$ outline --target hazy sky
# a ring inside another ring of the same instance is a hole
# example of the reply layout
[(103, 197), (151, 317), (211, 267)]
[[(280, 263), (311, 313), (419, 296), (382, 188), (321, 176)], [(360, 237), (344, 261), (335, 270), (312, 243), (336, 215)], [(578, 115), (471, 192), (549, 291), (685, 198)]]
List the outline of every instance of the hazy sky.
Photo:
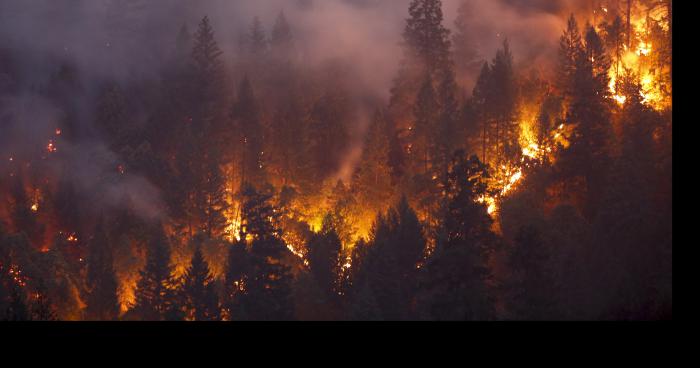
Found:
[[(252, 17), (259, 15), (268, 32), (280, 10), (285, 10), (310, 64), (333, 58), (347, 61), (358, 69), (358, 78), (379, 91), (386, 91), (395, 73), (400, 57), (399, 43), (410, 0), (154, 0), (0, 0), (0, 45), (9, 41), (27, 55), (27, 68), (38, 76), (47, 53), (74, 60), (84, 69), (94, 73), (121, 76), (152, 71), (162, 64), (161, 56), (173, 45), (177, 29), (186, 22), (192, 29), (201, 17), (209, 15), (215, 28), (218, 40), (228, 59), (234, 57), (240, 33), (248, 29)], [(509, 37), (518, 63), (530, 65), (550, 60), (556, 51), (557, 41), (563, 27), (564, 14), (571, 8), (570, 3), (579, 5), (586, 1), (558, 0), (468, 0), (472, 5), (471, 28), (481, 42), (481, 53), (486, 58), (491, 59), (504, 37)], [(452, 27), (461, 0), (443, 0), (446, 26)], [(545, 65), (542, 69), (552, 69)]]

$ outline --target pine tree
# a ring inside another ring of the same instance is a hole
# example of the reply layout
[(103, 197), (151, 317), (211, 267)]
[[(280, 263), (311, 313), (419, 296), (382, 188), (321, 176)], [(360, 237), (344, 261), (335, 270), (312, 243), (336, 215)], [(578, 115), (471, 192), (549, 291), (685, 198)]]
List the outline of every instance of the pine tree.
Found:
[(602, 39), (601, 38), (594, 27), (588, 25), (586, 30), (585, 39), (585, 50), (586, 58), (591, 61), (591, 67), (593, 75), (593, 78), (596, 84), (596, 90), (603, 94), (606, 99), (610, 95), (608, 87), (610, 83), (609, 71), (611, 67), (611, 62)]
[(626, 71), (620, 80), (620, 91), (629, 96), (623, 109), (621, 118), (624, 123), (620, 153), (612, 160), (601, 200), (606, 206), (601, 206), (593, 220), (591, 247), (589, 260), (593, 298), (597, 303), (592, 308), (599, 313), (595, 318), (616, 320), (627, 319), (631, 320), (656, 319), (668, 312), (664, 303), (668, 303), (671, 296), (671, 276), (667, 272), (672, 264), (671, 240), (667, 235), (671, 225), (666, 218), (669, 212), (661, 211), (655, 204), (656, 188), (655, 179), (660, 173), (655, 163), (659, 160), (654, 153), (653, 130), (660, 125), (659, 115), (641, 102), (639, 81), (633, 73)]
[(387, 199), (392, 197), (392, 184), (391, 169), (389, 164), (390, 158), (390, 143), (392, 139), (392, 131), (387, 121), (386, 117), (381, 111), (377, 111), (366, 133), (362, 156), (359, 164), (353, 177), (353, 191), (356, 195), (360, 203), (367, 208), (373, 209), (374, 214), (386, 204)]
[(108, 239), (103, 219), (101, 219), (98, 223), (93, 236), (89, 244), (89, 250), (87, 272), (87, 281), (89, 293), (87, 299), (86, 319), (91, 320), (116, 320), (119, 316), (120, 308), (117, 294), (118, 286), (113, 264), (111, 245)]
[(152, 231), (146, 256), (146, 264), (140, 275), (135, 294), (135, 304), (133, 309), (137, 316), (144, 320), (155, 321), (167, 319), (177, 319), (179, 306), (174, 289), (177, 281), (174, 279), (170, 256), (170, 244), (161, 226), (155, 226)]
[(227, 201), (226, 190), (226, 181), (221, 167), (218, 162), (220, 156), (212, 150), (205, 156), (204, 180), (200, 188), (203, 201), (202, 205), (204, 221), (202, 225), (202, 231), (209, 239), (217, 239), (223, 236), (227, 225), (227, 220), (225, 214), (229, 206)]
[(234, 243), (230, 246), (226, 265), (225, 282), (224, 290), (226, 294), (224, 300), (224, 307), (227, 312), (229, 320), (236, 317), (233, 314), (240, 295), (245, 292), (248, 276), (251, 270), (250, 258), (244, 241)]
[(621, 16), (616, 16), (612, 23), (607, 23), (603, 24), (604, 37), (606, 49), (611, 51), (615, 61), (615, 74), (617, 78), (621, 73), (622, 56), (624, 51), (624, 33)]
[(449, 30), (442, 25), (443, 21), (442, 2), (439, 0), (413, 0), (409, 6), (409, 13), (410, 17), (406, 22), (406, 26), (403, 35), (407, 55), (406, 57), (416, 60), (423, 65), (425, 71), (431, 74), (438, 71), (442, 68), (446, 68), (450, 57), (450, 49)]
[(201, 230), (210, 237), (215, 238), (221, 236), (225, 223), (224, 213), (227, 206), (225, 199), (225, 182), (221, 168), (222, 160), (230, 143), (225, 132), (229, 130), (225, 125), (224, 103), (226, 95), (224, 79), (223, 63), (220, 58), (222, 54), (214, 38), (214, 33), (208, 18), (204, 17), (200, 23), (196, 32), (191, 56), (192, 60), (192, 74), (191, 85), (192, 107), (189, 122), (181, 137), (182, 141), (177, 153), (180, 157), (177, 161), (180, 184), (179, 192), (183, 200), (183, 213), (190, 239), (194, 236), (195, 229)]
[(282, 185), (295, 185), (301, 188), (304, 192), (313, 186), (313, 178), (310, 172), (312, 168), (309, 148), (305, 140), (308, 135), (304, 108), (300, 99), (300, 91), (293, 86), (284, 96), (284, 100), (273, 117), (273, 125), (270, 149), (270, 154), (268, 158), (276, 169), (276, 176), (282, 180)]
[[(206, 15), (199, 24), (194, 37), (194, 42), (191, 55), (194, 69), (198, 75), (199, 82), (203, 85), (211, 84), (217, 80), (221, 73), (223, 65), (220, 59), (222, 52), (215, 41), (214, 34), (209, 18)], [(210, 94), (214, 92), (214, 88), (204, 89)], [(212, 95), (205, 95), (204, 98), (211, 99)]]
[(340, 276), (340, 267), (342, 244), (338, 235), (332, 224), (331, 216), (326, 216), (324, 220), (323, 228), (320, 233), (312, 235), (308, 245), (308, 254), (309, 266), (313, 275), (318, 283), (325, 293), (327, 299), (334, 300), (337, 298), (339, 291), (338, 281)]
[[(562, 166), (564, 175), (582, 175), (586, 182), (588, 196), (586, 214), (592, 216), (601, 203), (600, 194), (605, 186), (605, 173), (609, 164), (610, 142), (612, 135), (612, 127), (610, 117), (611, 103), (607, 86), (608, 78), (604, 71), (609, 66), (605, 52), (595, 32), (591, 27), (588, 37), (590, 44), (584, 45), (584, 51), (579, 53), (575, 61), (575, 68), (572, 81), (573, 91), (570, 95), (570, 102), (567, 120), (576, 125), (575, 134), (570, 148), (562, 154)], [(593, 58), (588, 58), (589, 53)]]
[(433, 142), (431, 143), (433, 172), (438, 178), (440, 183), (444, 183), (447, 179), (447, 174), (450, 161), (451, 155), (456, 149), (458, 144), (457, 130), (457, 123), (459, 111), (459, 102), (457, 96), (457, 91), (458, 87), (455, 78), (454, 72), (448, 70), (441, 75), (440, 82), (437, 91), (437, 97), (439, 102), (440, 110), (436, 128), (433, 134)]
[(290, 60), (293, 58), (294, 46), (294, 39), (291, 27), (287, 20), (284, 12), (282, 11), (278, 16), (275, 22), (271, 35), (270, 43), (272, 51), (275, 57), (281, 60)]
[(500, 166), (502, 161), (512, 159), (514, 155), (520, 152), (518, 145), (518, 126), (515, 120), (515, 107), (517, 95), (515, 77), (513, 67), (513, 57), (510, 51), (508, 40), (506, 39), (503, 44), (503, 48), (498, 51), (492, 63), (491, 72), (492, 93), (493, 93), (491, 101), (495, 120), (495, 134), (496, 164)]
[(258, 186), (265, 182), (264, 137), (261, 115), (250, 80), (246, 76), (239, 85), (237, 101), (232, 110), (232, 115), (236, 119), (240, 133), (242, 181)]
[(267, 51), (268, 46), (265, 31), (259, 18), (257, 16), (253, 19), (248, 35), (248, 39), (249, 53), (254, 57), (259, 57), (264, 55)]
[(347, 93), (342, 87), (334, 86), (335, 90), (328, 88), (314, 104), (311, 109), (307, 141), (312, 157), (314, 178), (318, 181), (323, 181), (330, 175), (336, 172), (349, 143), (349, 135), (348, 128), (351, 121), (351, 112)]
[(415, 157), (416, 173), (420, 173), (427, 174), (429, 169), (430, 155), (430, 147), (432, 142), (433, 128), (438, 118), (439, 110), (436, 95), (430, 75), (426, 74), (425, 79), (418, 94), (414, 110), (415, 123), (412, 129), (412, 144), (411, 151)]
[(240, 239), (246, 239), (249, 237), (253, 239), (275, 238), (280, 235), (278, 230), (275, 226), (278, 220), (279, 214), (277, 210), (271, 203), (272, 195), (265, 193), (260, 193), (251, 184), (244, 184), (240, 194), (243, 199), (242, 210), (242, 221)]
[(509, 307), (512, 319), (521, 320), (551, 320), (557, 317), (557, 282), (554, 275), (551, 262), (551, 252), (547, 247), (537, 227), (531, 225), (521, 227), (509, 256), (509, 265), (511, 269), (511, 278), (509, 284)]
[(491, 102), (493, 94), (493, 88), (491, 67), (488, 62), (484, 62), (483, 66), (480, 73), (474, 88), (472, 100), (476, 111), (477, 118), (480, 122), (481, 128), (481, 160), (488, 163), (488, 153), (487, 149), (490, 144), (490, 126), (494, 116), (494, 111)]
[(242, 214), (243, 221), (241, 239), (251, 238), (250, 253), (250, 265), (243, 290), (236, 299), (234, 308), (231, 312), (233, 320), (290, 320), (294, 314), (294, 308), (291, 298), (292, 277), (289, 268), (280, 262), (287, 249), (280, 237), (279, 231), (276, 227), (278, 212), (270, 202), (270, 196), (258, 193), (252, 186), (246, 185), (242, 193), (244, 200)]
[(183, 280), (182, 292), (184, 297), (184, 305), (187, 315), (187, 320), (200, 321), (215, 321), (220, 319), (220, 310), (218, 297), (214, 288), (215, 284), (210, 272), (209, 266), (203, 256), (200, 243), (196, 248), (190, 264), (184, 275)]
[(574, 76), (577, 69), (577, 62), (580, 58), (580, 55), (584, 52), (582, 38), (575, 16), (572, 13), (567, 23), (567, 28), (560, 39), (558, 72), (557, 81), (557, 85), (567, 101), (570, 101), (571, 95), (575, 92), (574, 81)]
[[(407, 200), (403, 198), (396, 207), (389, 210), (386, 216), (378, 215), (371, 236), (371, 240), (360, 262), (355, 263), (358, 257), (353, 257), (353, 290), (351, 294), (351, 304), (375, 302), (379, 311), (379, 317), (384, 320), (405, 320), (412, 319), (414, 315), (412, 306), (417, 287), (417, 279), (419, 267), (425, 252), (426, 244), (420, 224), (415, 213), (410, 207)], [(363, 291), (362, 288), (368, 286), (372, 291)]]
[(496, 236), (491, 229), (492, 221), (488, 214), (484, 205), (479, 203), (477, 199), (486, 194), (487, 167), (474, 156), (468, 159), (462, 151), (455, 153), (449, 176), (447, 203), (441, 223), (443, 227), (440, 232), (439, 242), (433, 255), (422, 269), (420, 293), (418, 300), (419, 315), (423, 318), (434, 320), (484, 320), (493, 318), (493, 302), (488, 285), (490, 274), (488, 259), (496, 245)]
[(216, 138), (210, 133), (216, 133), (220, 131), (223, 118), (223, 100), (225, 96), (224, 85), (224, 71), (221, 57), (222, 53), (214, 37), (214, 32), (208, 17), (205, 16), (200, 23), (195, 34), (191, 56), (193, 71), (193, 96), (195, 96), (194, 112), (192, 116), (192, 125), (199, 127), (195, 132), (200, 134), (200, 139), (209, 140)]
[(409, 6), (409, 14), (403, 34), (403, 57), (399, 71), (392, 86), (389, 110), (390, 118), (399, 129), (404, 129), (412, 125), (415, 116), (412, 116), (413, 106), (420, 101), (419, 93), (425, 92), (425, 86), (426, 74), (433, 81), (438, 80), (440, 74), (452, 69), (450, 32), (443, 24), (442, 4), (440, 0), (412, 0)]

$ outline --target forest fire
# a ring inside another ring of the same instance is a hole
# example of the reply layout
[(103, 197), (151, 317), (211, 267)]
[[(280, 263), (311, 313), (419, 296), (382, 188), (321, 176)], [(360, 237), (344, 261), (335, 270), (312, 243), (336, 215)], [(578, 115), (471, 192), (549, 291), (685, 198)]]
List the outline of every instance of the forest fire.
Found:
[[(630, 70), (638, 75), (641, 86), (640, 94), (644, 103), (658, 110), (666, 108), (670, 103), (668, 86), (661, 82), (671, 65), (662, 65), (659, 61), (661, 51), (654, 48), (654, 42), (650, 39), (659, 33), (668, 32), (669, 28), (669, 18), (665, 8), (660, 3), (645, 12), (634, 8), (629, 12), (629, 27), (626, 31), (627, 39), (625, 43), (616, 45), (617, 51), (611, 53), (611, 66), (609, 74), (610, 82), (609, 88), (613, 99), (622, 107), (625, 103), (628, 97), (617, 92), (618, 88), (617, 82), (623, 75), (625, 70)], [(611, 31), (598, 27), (598, 32), (611, 32)]]
[[(0, 114), (6, 133), (0, 139), (0, 305), (0, 319), (24, 320), (233, 321), (329, 319), (350, 320), (556, 320), (665, 319), (671, 317), (672, 10), (671, 0), (556, 0), (551, 8), (533, 0), (411, 0), (388, 2), (327, 1), (335, 5), (315, 6), (271, 0), (269, 7), (235, 2), (172, 2), (163, 7), (149, 2), (105, 0), (109, 11), (84, 8), (81, 1), (57, 8), (46, 0), (0, 4), (0, 59)], [(10, 20), (3, 14), (50, 14), (57, 38), (90, 46), (76, 50), (31, 41), (13, 28), (35, 19)], [(73, 13), (104, 22), (71, 21)], [(261, 20), (275, 19), (268, 30)], [(17, 45), (31, 45), (30, 53)]]

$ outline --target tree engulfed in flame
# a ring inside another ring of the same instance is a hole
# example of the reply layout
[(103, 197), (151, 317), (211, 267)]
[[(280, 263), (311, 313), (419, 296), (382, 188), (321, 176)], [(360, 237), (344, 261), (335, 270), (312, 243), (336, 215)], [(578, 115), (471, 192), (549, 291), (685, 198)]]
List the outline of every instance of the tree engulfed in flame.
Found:
[(652, 36), (650, 31), (652, 24), (657, 25), (665, 32), (669, 30), (668, 18), (664, 11), (647, 13), (634, 11), (631, 15), (630, 23), (631, 28), (629, 44), (623, 45), (624, 52), (618, 58), (614, 51), (610, 53), (612, 60), (609, 76), (610, 80), (609, 87), (611, 97), (619, 106), (623, 106), (627, 101), (627, 96), (622, 95), (617, 84), (623, 71), (630, 70), (638, 77), (640, 83), (642, 102), (647, 105), (657, 110), (662, 110), (669, 107), (671, 102), (669, 96), (665, 93), (661, 82), (662, 74), (668, 72), (667, 66), (659, 66), (654, 60), (659, 52), (651, 40)]
[(519, 161), (503, 164), (496, 171), (494, 175), (495, 180), (490, 186), (491, 192), (495, 192), (495, 195), (482, 195), (476, 201), (487, 206), (487, 211), (493, 218), (497, 215), (500, 202), (506, 197), (514, 192), (525, 177), (526, 173), (526, 169), (541, 165), (548, 159), (554, 161), (552, 155), (557, 152), (558, 147), (568, 147), (568, 140), (564, 137), (568, 126), (561, 124), (549, 134), (549, 137), (543, 141), (538, 143), (532, 123), (521, 123), (519, 140), (522, 148), (522, 154)]

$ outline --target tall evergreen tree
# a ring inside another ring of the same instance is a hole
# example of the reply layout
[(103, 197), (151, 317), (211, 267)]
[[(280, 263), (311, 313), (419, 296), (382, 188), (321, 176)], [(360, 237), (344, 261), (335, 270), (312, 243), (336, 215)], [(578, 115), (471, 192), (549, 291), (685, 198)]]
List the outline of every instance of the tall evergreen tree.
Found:
[(86, 319), (91, 320), (116, 320), (119, 316), (120, 309), (118, 297), (118, 285), (114, 269), (111, 245), (109, 241), (103, 220), (101, 219), (98, 223), (93, 236), (89, 244), (89, 248), (87, 272), (87, 284), (89, 293), (87, 298)]
[(392, 130), (385, 115), (381, 111), (377, 111), (368, 129), (365, 139), (362, 156), (353, 177), (353, 191), (362, 205), (373, 210), (374, 214), (386, 204), (387, 199), (391, 198), (392, 186), (391, 168), (389, 164), (392, 135)]
[[(422, 229), (415, 213), (410, 207), (404, 196), (396, 208), (390, 209), (386, 216), (379, 215), (371, 235), (371, 241), (367, 248), (367, 252), (358, 264), (353, 263), (355, 275), (353, 279), (353, 291), (351, 295), (351, 305), (358, 303), (363, 304), (371, 301), (376, 304), (379, 313), (378, 317), (384, 320), (406, 320), (414, 318), (413, 302), (417, 288), (417, 279), (419, 268), (425, 252), (426, 244)], [(372, 290), (361, 290), (367, 286)]]
[(432, 80), (429, 74), (426, 74), (425, 79), (417, 96), (414, 112), (415, 121), (414, 126), (411, 130), (412, 134), (412, 144), (411, 151), (413, 155), (417, 173), (427, 174), (430, 167), (430, 158), (433, 130), (439, 115), (439, 108)]
[(510, 50), (508, 39), (504, 40), (502, 49), (498, 50), (496, 55), (492, 63), (491, 73), (492, 91), (493, 95), (491, 101), (493, 105), (493, 109), (495, 121), (495, 134), (496, 164), (499, 165), (505, 160), (513, 159), (514, 155), (520, 152), (518, 145), (518, 126), (515, 116), (515, 108), (517, 95), (515, 76), (513, 68), (513, 57)]
[(135, 293), (135, 304), (133, 310), (140, 319), (153, 321), (178, 319), (178, 311), (180, 307), (174, 289), (177, 283), (173, 275), (173, 268), (171, 264), (170, 244), (161, 226), (155, 226), (152, 230), (146, 257), (146, 264), (140, 274)]
[(332, 224), (332, 220), (330, 216), (326, 216), (324, 220), (323, 228), (320, 233), (312, 235), (308, 245), (308, 257), (310, 269), (316, 280), (325, 293), (326, 297), (331, 301), (336, 301), (339, 291), (340, 263), (341, 259), (342, 243), (337, 233)]
[(276, 20), (271, 34), (270, 45), (273, 53), (276, 58), (287, 61), (292, 59), (295, 45), (291, 27), (283, 11), (278, 16)]
[(390, 118), (399, 129), (405, 129), (411, 126), (414, 120), (414, 112), (413, 106), (421, 100), (419, 94), (425, 91), (426, 73), (433, 82), (439, 80), (439, 74), (453, 68), (450, 49), (451, 45), (449, 31), (443, 24), (442, 2), (438, 0), (412, 0), (409, 6), (409, 14), (403, 34), (403, 50), (404, 54), (398, 74), (392, 86), (389, 110)]
[(572, 13), (567, 23), (567, 27), (560, 39), (558, 72), (557, 81), (557, 85), (560, 91), (567, 101), (570, 101), (571, 97), (575, 90), (574, 83), (574, 76), (577, 69), (577, 61), (582, 53), (584, 52), (582, 38), (575, 16)]
[(454, 157), (450, 172), (447, 190), (448, 198), (442, 221), (443, 228), (435, 252), (423, 269), (418, 307), (420, 317), (432, 320), (485, 320), (493, 318), (493, 301), (488, 284), (491, 274), (488, 264), (489, 257), (495, 248), (497, 238), (491, 229), (492, 221), (484, 205), (477, 202), (479, 198), (487, 194), (486, 181), (489, 175), (486, 166), (473, 156), (467, 160), (463, 152), (457, 152)]
[(232, 318), (236, 320), (290, 320), (294, 314), (294, 306), (291, 299), (291, 284), (292, 278), (289, 268), (280, 262), (287, 249), (280, 237), (279, 232), (275, 225), (277, 216), (277, 212), (269, 201), (270, 196), (261, 194), (249, 185), (244, 188), (243, 195), (244, 200), (243, 209), (243, 232), (240, 239), (252, 238), (250, 249), (250, 266), (243, 291), (239, 296), (232, 311)]
[(606, 53), (595, 31), (591, 28), (586, 39), (590, 40), (584, 46), (583, 51), (577, 54), (572, 83), (573, 91), (570, 96), (570, 103), (567, 116), (567, 120), (576, 125), (574, 137), (570, 148), (563, 153), (561, 165), (565, 176), (575, 176), (581, 173), (585, 180), (588, 194), (586, 215), (591, 216), (601, 204), (600, 200), (602, 191), (605, 186), (605, 173), (609, 164), (610, 146), (610, 141), (612, 137), (612, 127), (610, 117), (611, 103), (607, 86), (608, 77), (604, 70), (608, 70), (609, 64)]
[(332, 90), (329, 86), (313, 105), (310, 112), (310, 119), (307, 139), (314, 168), (313, 172), (315, 180), (321, 182), (336, 172), (349, 143), (349, 130), (352, 114), (348, 93), (341, 87), (334, 86)]
[(531, 225), (521, 227), (516, 237), (514, 247), (509, 256), (509, 265), (511, 269), (511, 278), (509, 284), (509, 307), (512, 318), (518, 320), (551, 320), (557, 317), (557, 284), (551, 262), (551, 252), (547, 247), (538, 229)]
[(233, 117), (237, 120), (238, 128), (240, 133), (241, 161), (242, 181), (258, 186), (265, 182), (264, 137), (263, 127), (259, 107), (250, 81), (246, 76), (241, 82), (239, 86), (237, 100), (232, 110)]
[(245, 292), (248, 276), (250, 273), (251, 264), (245, 241), (240, 241), (231, 245), (229, 249), (226, 266), (226, 270), (224, 282), (225, 283), (224, 290), (225, 294), (223, 307), (226, 311), (229, 320), (236, 317), (232, 314), (235, 312), (236, 304), (240, 295)]
[(422, 64), (424, 70), (431, 74), (438, 71), (442, 68), (447, 68), (450, 57), (450, 48), (449, 31), (443, 24), (442, 2), (439, 0), (413, 0), (409, 6), (409, 18), (406, 22), (406, 26), (403, 35), (407, 55), (405, 56)]
[(247, 40), (249, 49), (249, 53), (254, 57), (259, 57), (264, 55), (267, 51), (268, 43), (264, 28), (259, 18), (255, 16), (251, 24), (249, 32), (247, 36)]
[(183, 278), (182, 292), (184, 299), (184, 305), (187, 315), (187, 320), (200, 321), (215, 321), (220, 319), (220, 309), (218, 297), (215, 288), (214, 280), (210, 272), (209, 266), (203, 256), (200, 243), (196, 248), (190, 264)]

